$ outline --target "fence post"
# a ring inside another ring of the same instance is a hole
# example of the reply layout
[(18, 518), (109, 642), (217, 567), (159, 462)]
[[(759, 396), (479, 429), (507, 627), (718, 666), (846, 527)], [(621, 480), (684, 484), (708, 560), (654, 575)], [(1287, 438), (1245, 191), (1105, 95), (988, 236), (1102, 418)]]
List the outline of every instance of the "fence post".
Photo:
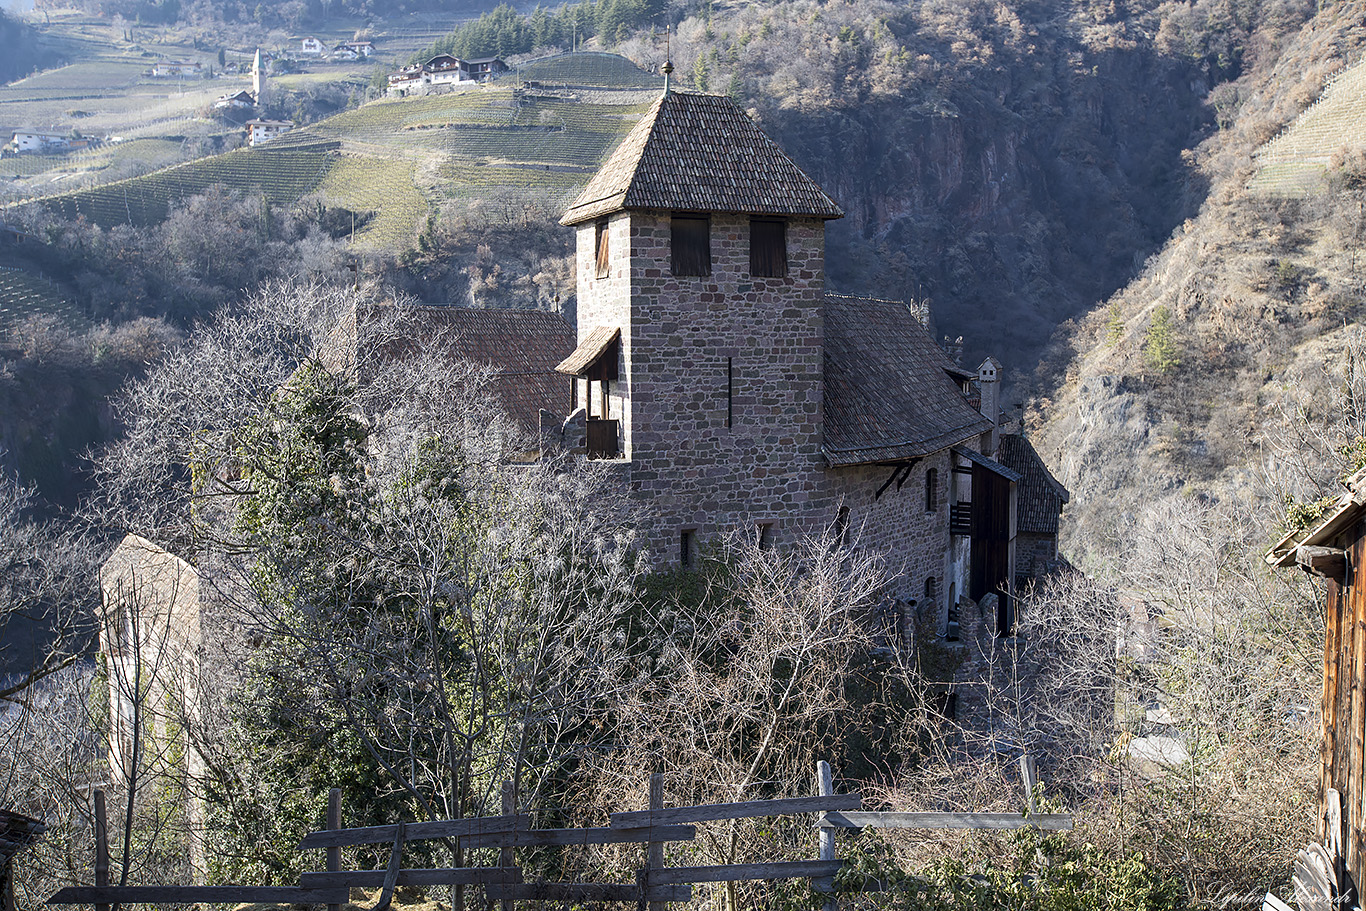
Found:
[[(823, 861), (833, 861), (837, 859), (835, 839), (836, 829), (829, 827), (821, 827), (819, 831), (819, 859)], [(834, 795), (832, 771), (828, 762), (822, 760), (817, 762), (817, 779), (819, 796), (830, 796)], [(823, 906), (823, 911), (837, 911), (837, 901), (832, 890)]]
[[(648, 844), (645, 885), (647, 889), (652, 885), (650, 872), (663, 866), (663, 842), (651, 841)], [(663, 806), (663, 773), (653, 773), (650, 778), (649, 785), (649, 809), (653, 811), (661, 810)], [(660, 901), (649, 901), (649, 911), (665, 911), (667, 903)], [(652, 828), (654, 824), (652, 819)]]
[[(509, 779), (502, 782), (501, 803), (501, 811), (503, 815), (508, 816), (516, 815), (516, 801), (513, 781)], [(513, 845), (510, 843), (500, 850), (499, 865), (504, 868), (515, 866), (515, 853)], [(501, 911), (514, 911), (514, 901), (508, 897), (501, 901)], [(511, 838), (515, 841), (516, 831), (515, 826), (511, 833)]]
[[(95, 883), (96, 888), (104, 888), (109, 886), (109, 860), (106, 798), (103, 789), (95, 789), (93, 793), (94, 803), (95, 857), (94, 871)], [(96, 904), (96, 911), (109, 911), (109, 904)]]
[(1019, 762), (1028, 810), (1031, 816), (1036, 815), (1038, 811), (1036, 794), (1037, 778), (1036, 763), (1035, 758), (1030, 754), (1026, 753), (1021, 755)]
[[(339, 788), (333, 788), (329, 790), (327, 817), (327, 828), (331, 830), (337, 830), (341, 828), (341, 792)], [(340, 847), (336, 847), (326, 848), (326, 871), (331, 872), (339, 872), (341, 867)], [(340, 904), (331, 903), (327, 904), (327, 911), (340, 911)]]

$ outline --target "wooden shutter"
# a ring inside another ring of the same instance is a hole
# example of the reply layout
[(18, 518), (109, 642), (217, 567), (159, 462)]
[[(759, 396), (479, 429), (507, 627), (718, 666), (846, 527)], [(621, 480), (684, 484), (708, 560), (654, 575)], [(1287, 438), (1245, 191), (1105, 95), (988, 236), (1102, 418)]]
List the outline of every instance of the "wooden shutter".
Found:
[(786, 222), (780, 219), (751, 219), (750, 268), (751, 275), (758, 277), (784, 277), (787, 273), (787, 263), (785, 230)]
[(672, 274), (683, 276), (706, 276), (711, 274), (709, 218), (705, 216), (685, 215), (675, 215), (671, 217), (672, 263)]

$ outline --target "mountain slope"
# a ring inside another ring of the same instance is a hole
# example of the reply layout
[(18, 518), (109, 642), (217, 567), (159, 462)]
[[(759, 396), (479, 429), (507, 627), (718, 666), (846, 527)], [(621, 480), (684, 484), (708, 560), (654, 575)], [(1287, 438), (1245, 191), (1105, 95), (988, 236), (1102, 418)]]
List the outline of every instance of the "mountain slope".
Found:
[[(1356, 2), (1328, 5), (1267, 65), (1231, 86), (1229, 126), (1198, 149), (1196, 159), (1212, 190), (1197, 216), (1181, 226), (1139, 276), (1101, 307), (1059, 333), (1040, 382), (1046, 393), (1035, 401), (1038, 444), (1072, 490), (1071, 548), (1078, 557), (1099, 559), (1122, 548), (1127, 522), (1142, 504), (1168, 493), (1186, 491), (1215, 501), (1250, 497), (1257, 473), (1287, 477), (1285, 441), (1309, 420), (1323, 421), (1359, 318), (1365, 313), (1366, 267), (1358, 251), (1366, 226), (1366, 148), (1349, 131), (1315, 146), (1303, 142), (1306, 159), (1321, 157), (1318, 177), (1302, 166), (1293, 185), (1274, 180), (1285, 139), (1253, 158), (1263, 142), (1320, 94), (1327, 80), (1366, 52), (1366, 6)], [(1280, 505), (1262, 502), (1248, 520), (1273, 524)], [(1330, 96), (1285, 136), (1329, 114)], [(1330, 457), (1320, 470), (1331, 481)], [(1312, 492), (1305, 488), (1287, 492), (1299, 498)], [(1338, 97), (1356, 103), (1350, 92)]]

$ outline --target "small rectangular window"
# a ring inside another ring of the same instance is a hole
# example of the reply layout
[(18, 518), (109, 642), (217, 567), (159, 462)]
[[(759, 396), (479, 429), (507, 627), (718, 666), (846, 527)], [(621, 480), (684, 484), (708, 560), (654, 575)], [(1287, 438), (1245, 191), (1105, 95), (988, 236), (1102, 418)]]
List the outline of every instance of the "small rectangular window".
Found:
[(710, 276), (711, 269), (709, 218), (705, 216), (675, 215), (671, 217), (671, 262), (672, 274), (682, 276)]
[(787, 275), (787, 257), (785, 231), (786, 221), (779, 219), (751, 219), (750, 268), (751, 275), (758, 277), (783, 277)]
[(680, 531), (679, 544), (679, 560), (681, 568), (688, 569), (693, 568), (695, 557), (695, 531), (690, 529)]
[(757, 539), (758, 547), (762, 550), (768, 550), (772, 548), (773, 542), (773, 523), (760, 523), (757, 528)]
[(596, 257), (596, 277), (605, 279), (609, 274), (610, 263), (609, 254), (609, 219), (600, 219), (595, 223)]

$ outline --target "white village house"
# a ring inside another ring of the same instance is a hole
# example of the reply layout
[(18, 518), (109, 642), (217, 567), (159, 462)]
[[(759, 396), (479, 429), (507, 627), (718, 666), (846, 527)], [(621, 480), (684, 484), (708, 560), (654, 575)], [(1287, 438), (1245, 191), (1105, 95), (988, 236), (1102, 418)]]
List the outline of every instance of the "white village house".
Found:
[(433, 94), (448, 90), (451, 86), (488, 80), (508, 71), (508, 66), (501, 58), (493, 57), (465, 60), (449, 54), (440, 54), (423, 63), (402, 68), (388, 76), (388, 95), (395, 96)]
[(293, 121), (285, 121), (254, 119), (246, 122), (248, 146), (255, 146), (271, 140), (293, 129)]
[(67, 135), (54, 133), (30, 131), (15, 131), (6, 147), (15, 152), (57, 152), (66, 151), (71, 148), (71, 140)]

